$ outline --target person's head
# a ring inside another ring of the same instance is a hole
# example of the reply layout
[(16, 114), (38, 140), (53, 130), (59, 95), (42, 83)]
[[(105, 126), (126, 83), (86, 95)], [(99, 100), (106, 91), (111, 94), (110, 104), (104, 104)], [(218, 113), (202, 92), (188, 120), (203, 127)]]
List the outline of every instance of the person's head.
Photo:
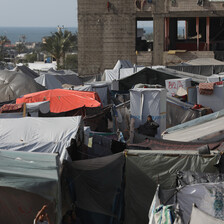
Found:
[(150, 115), (148, 115), (147, 120), (148, 122), (152, 121), (152, 116)]
[(40, 215), (38, 219), (38, 221), (42, 222), (46, 220), (46, 213), (44, 213)]
[(62, 223), (65, 224), (71, 224), (72, 222), (71, 216), (67, 213), (63, 216)]

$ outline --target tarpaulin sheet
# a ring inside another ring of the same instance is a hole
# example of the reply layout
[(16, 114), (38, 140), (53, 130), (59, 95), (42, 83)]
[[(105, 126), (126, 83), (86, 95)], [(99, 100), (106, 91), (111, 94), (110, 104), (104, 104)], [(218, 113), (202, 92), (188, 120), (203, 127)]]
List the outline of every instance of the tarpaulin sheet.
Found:
[(45, 88), (39, 84), (35, 82), (32, 78), (25, 74), (21, 72), (2, 70), (0, 70), (0, 102), (12, 100), (14, 100), (19, 97), (25, 94), (31, 93), (43, 90), (45, 90)]
[(123, 169), (125, 158), (122, 152), (114, 155), (104, 157), (72, 162), (73, 163), (67, 163), (67, 167), (70, 180), (73, 182), (76, 196), (76, 203), (77, 207), (85, 210), (107, 215), (111, 216), (115, 216), (113, 207), (116, 197), (119, 197), (119, 193), (121, 190), (121, 186), (123, 171)]
[(210, 135), (214, 134), (221, 134), (220, 138), (224, 139), (223, 138), (222, 133), (224, 130), (223, 124), (224, 120), (224, 117), (221, 117), (211, 121), (205, 122), (204, 123), (182, 129), (176, 130), (170, 133), (166, 132), (163, 135), (163, 139), (167, 140), (178, 141), (188, 142), (191, 141), (197, 141)]
[(59, 176), (59, 163), (57, 154), (35, 153), (22, 152), (0, 151), (0, 203), (0, 217), (1, 223), (32, 223), (37, 213), (45, 203), (49, 206), (49, 216), (53, 223), (59, 223), (60, 219), (61, 211)]
[(160, 125), (157, 131), (158, 136), (160, 136), (162, 132), (166, 129), (166, 89), (162, 88), (161, 89), (155, 88), (141, 88), (137, 89), (134, 89), (130, 90), (130, 105), (131, 115), (135, 120), (135, 128), (136, 128), (140, 127), (138, 126), (144, 124), (147, 120), (148, 115), (151, 115), (154, 121), (158, 123)]
[(192, 110), (191, 107), (194, 106), (180, 101), (176, 99), (173, 97), (167, 97), (167, 104), (166, 123), (166, 128), (169, 128), (186, 122), (194, 119), (200, 117), (200, 112), (196, 110)]
[(161, 188), (168, 189), (176, 187), (176, 175), (177, 171), (182, 170), (189, 170), (201, 172), (207, 172), (216, 173), (219, 171), (214, 166), (219, 160), (220, 156), (216, 155), (209, 157), (204, 157), (197, 155), (189, 154), (191, 155), (177, 155), (157, 154), (143, 153), (138, 155), (134, 154), (134, 151), (128, 151), (126, 159), (126, 178), (125, 201), (125, 223), (130, 224), (147, 224), (149, 220), (148, 221), (148, 216), (149, 208), (151, 204), (156, 188), (157, 184), (160, 184)]
[(70, 84), (75, 86), (80, 85), (82, 85), (82, 81), (77, 75), (77, 74), (69, 72), (63, 72), (51, 70), (47, 72), (49, 73), (44, 73), (39, 76), (40, 77), (35, 78), (35, 81), (46, 88), (47, 89), (51, 89), (62, 88), (64, 84)]
[(45, 118), (36, 118), (32, 117), (16, 118), (8, 118), (0, 119), (0, 149), (4, 150), (17, 151), (42, 152), (53, 153), (59, 153), (61, 160), (68, 158), (66, 147), (68, 147), (72, 138), (75, 139), (79, 128), (81, 124), (81, 119), (80, 115), (75, 117), (67, 117)]
[(50, 111), (54, 113), (59, 113), (73, 110), (84, 107), (100, 107), (101, 105), (101, 101), (97, 93), (95, 92), (76, 91), (74, 90), (55, 89), (53, 90), (47, 90), (25, 95), (21, 98), (17, 98), (16, 103), (30, 103), (46, 101), (50, 101)]

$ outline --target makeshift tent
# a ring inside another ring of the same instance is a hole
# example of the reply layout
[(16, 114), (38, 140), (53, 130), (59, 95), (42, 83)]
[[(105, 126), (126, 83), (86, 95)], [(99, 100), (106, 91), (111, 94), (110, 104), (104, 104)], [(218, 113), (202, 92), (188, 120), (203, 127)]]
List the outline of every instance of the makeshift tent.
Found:
[(14, 67), (14, 71), (20, 71), (25, 74), (34, 79), (40, 76), (39, 75), (39, 74), (32, 70), (26, 66), (22, 64), (18, 64), (16, 67), (15, 69)]
[(78, 77), (77, 73), (67, 70), (60, 71), (56, 71), (52, 69), (45, 73), (41, 73), (39, 77), (35, 78), (35, 81), (41, 85), (47, 87), (45, 88), (50, 89), (63, 88), (64, 83), (65, 84), (69, 84), (74, 86), (81, 85), (82, 85), (82, 80)]
[(166, 140), (179, 141), (187, 142), (190, 141), (202, 141), (207, 139), (207, 141), (212, 138), (223, 139), (223, 135), (224, 129), (222, 122), (224, 121), (224, 117), (222, 116), (216, 118), (215, 115), (211, 114), (211, 116), (207, 115), (205, 115), (210, 117), (207, 118), (213, 118), (213, 119), (206, 121), (206, 117), (204, 119), (200, 118), (190, 121), (183, 124), (178, 127), (174, 127), (166, 130), (163, 135), (162, 138)]
[(178, 171), (183, 170), (190, 170), (199, 172), (203, 172), (218, 173), (218, 169), (213, 165), (216, 165), (220, 159), (220, 155), (218, 154), (205, 157), (199, 155), (193, 152), (182, 154), (181, 151), (171, 153), (171, 151), (144, 151), (128, 150), (127, 153), (125, 168), (125, 178), (126, 176), (125, 184), (125, 223), (130, 224), (148, 223), (148, 216), (149, 208), (151, 204), (158, 183), (164, 189), (171, 189), (176, 187), (176, 175)]
[(180, 71), (196, 74), (207, 76), (220, 73), (224, 71), (224, 63), (223, 61), (219, 61), (213, 58), (199, 58), (197, 59), (191, 60), (177, 65), (175, 66), (166, 66), (169, 68)]
[(99, 82), (88, 83), (84, 83), (87, 85), (91, 85), (92, 89), (92, 91), (96, 92), (99, 96), (101, 100), (103, 106), (109, 105), (108, 104), (109, 92), (111, 83), (110, 82), (98, 81)]
[(217, 219), (214, 217), (207, 214), (207, 212), (204, 212), (199, 209), (193, 205), (190, 221), (190, 223), (188, 224), (224, 224), (224, 221), (223, 220)]
[(196, 110), (190, 109), (194, 106), (193, 105), (185, 102), (183, 102), (178, 99), (174, 97), (167, 96), (167, 106), (166, 111), (167, 109), (166, 118), (166, 126), (167, 128), (192, 120), (201, 116), (204, 115), (200, 110)]
[(155, 69), (149, 68), (146, 67), (140, 71), (128, 77), (119, 80), (119, 90), (127, 90), (131, 89), (134, 85), (139, 83), (150, 84), (159, 84), (165, 86), (165, 80), (169, 79), (186, 78), (190, 78), (195, 82), (201, 82), (206, 81), (206, 77), (197, 75), (193, 75), (189, 73), (179, 72), (176, 71), (171, 69), (163, 68), (159, 68)]
[[(77, 208), (88, 212), (81, 216), (82, 222), (84, 224), (116, 223), (120, 222), (122, 214), (121, 212), (123, 204), (122, 202), (123, 196), (123, 189), (122, 185), (123, 177), (123, 170), (125, 158), (122, 152), (114, 155), (104, 157), (67, 163), (64, 164), (64, 171), (62, 176), (63, 180), (63, 187), (69, 186), (73, 195), (77, 195), (73, 202), (76, 204)], [(97, 217), (101, 217), (101, 222), (100, 219), (96, 220)], [(69, 195), (68, 198), (73, 199)]]
[(1, 175), (0, 184), (0, 217), (1, 223), (16, 223), (20, 224), (27, 223), (32, 223), (38, 212), (46, 203), (48, 206), (48, 214), (51, 221), (53, 223), (59, 224), (61, 217), (61, 195), (59, 175), (59, 162), (57, 154), (36, 153), (22, 152), (0, 151), (0, 177)]
[(0, 70), (0, 102), (12, 100), (14, 100), (19, 97), (25, 94), (31, 93), (43, 90), (45, 90), (45, 88), (37, 83), (32, 78), (25, 74), (21, 72), (2, 70)]
[(22, 103), (30, 103), (46, 101), (50, 101), (50, 111), (54, 113), (57, 113), (69, 111), (84, 107), (99, 107), (101, 106), (101, 102), (99, 97), (97, 93), (93, 92), (77, 91), (71, 90), (56, 89), (52, 90), (48, 90), (25, 95), (21, 98), (17, 98), (16, 102), (17, 104)]
[(8, 118), (0, 119), (0, 127), (2, 127), (0, 131), (0, 143), (1, 141), (0, 149), (4, 150), (15, 151), (43, 152), (52, 153), (59, 153), (61, 161), (69, 158), (66, 148), (70, 146), (71, 139), (75, 139), (79, 137), (82, 128), (81, 123), (81, 117), (77, 116), (75, 117), (68, 117), (46, 118), (36, 118), (32, 117), (16, 118)]
[(224, 109), (224, 97), (223, 99), (224, 93), (224, 86), (223, 84), (221, 85), (214, 85), (213, 93), (211, 95), (207, 95), (201, 94), (198, 85), (197, 88), (197, 104), (203, 105), (205, 107), (209, 107), (215, 112), (219, 111), (220, 110)]
[(134, 118), (135, 122), (135, 128), (139, 128), (139, 125), (144, 124), (147, 120), (147, 115), (151, 115), (154, 121), (158, 123), (160, 126), (157, 131), (158, 136), (159, 138), (161, 134), (166, 128), (166, 89), (162, 88), (136, 88), (138, 89), (134, 89), (130, 90), (130, 103), (131, 117)]
[(167, 79), (165, 82), (167, 91), (172, 95), (175, 95), (180, 87), (185, 88), (183, 89), (187, 90), (187, 88), (191, 86), (191, 78), (183, 78), (181, 79), (170, 79), (172, 80)]
[(22, 115), (23, 116), (27, 116), (38, 117), (38, 113), (41, 112), (42, 114), (46, 114), (50, 112), (50, 102), (48, 101), (44, 101), (42, 102), (32, 103), (10, 104), (4, 104), (0, 109), (0, 114), (5, 113), (3, 114), (10, 113), (23, 112)]

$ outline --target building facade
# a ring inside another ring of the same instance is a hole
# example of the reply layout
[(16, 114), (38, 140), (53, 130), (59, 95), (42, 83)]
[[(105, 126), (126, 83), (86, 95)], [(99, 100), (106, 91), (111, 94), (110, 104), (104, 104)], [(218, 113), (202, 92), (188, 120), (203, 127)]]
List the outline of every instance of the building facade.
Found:
[[(92, 75), (101, 73), (106, 69), (112, 69), (118, 59), (130, 60), (133, 64), (144, 65), (171, 65), (201, 57), (215, 57), (222, 60), (224, 53), (224, 0), (108, 0), (78, 0), (78, 71), (80, 75)], [(153, 31), (152, 40), (148, 40), (138, 36), (139, 26), (143, 20), (145, 24), (148, 20)], [(181, 27), (183, 29), (180, 36)]]

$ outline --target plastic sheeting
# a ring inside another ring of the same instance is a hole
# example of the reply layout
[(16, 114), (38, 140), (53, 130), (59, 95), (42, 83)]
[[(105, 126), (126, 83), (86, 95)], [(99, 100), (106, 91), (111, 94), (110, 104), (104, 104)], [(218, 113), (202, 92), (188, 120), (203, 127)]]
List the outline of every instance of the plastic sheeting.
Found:
[(209, 215), (218, 219), (220, 219), (224, 220), (224, 209), (223, 205), (224, 201), (223, 196), (224, 187), (224, 183), (222, 182), (220, 183), (207, 183), (191, 185), (187, 185), (177, 192), (176, 196), (177, 202), (180, 206), (180, 210), (182, 210), (183, 211), (182, 216), (183, 220), (183, 224), (188, 224), (190, 220), (192, 209), (192, 204), (194, 204), (201, 210), (205, 212)]
[(31, 77), (21, 72), (2, 70), (0, 70), (0, 102), (6, 101), (13, 100), (25, 94), (36, 92), (38, 91), (45, 90), (45, 88), (39, 84), (34, 81)]
[(1, 209), (0, 216), (1, 223), (32, 223), (37, 213), (44, 204), (48, 204), (48, 210), (50, 218), (53, 223), (60, 223), (61, 208), (60, 189), (58, 171), (59, 173), (58, 167), (59, 163), (57, 154), (30, 153), (26, 152), (20, 152), (0, 151), (0, 173), (1, 177), (0, 182), (0, 195), (1, 199), (0, 208)]
[(223, 138), (222, 133), (224, 130), (223, 124), (224, 120), (224, 117), (220, 117), (220, 118), (199, 124), (198, 124), (194, 126), (188, 126), (188, 127), (171, 132), (167, 132), (167, 131), (163, 134), (162, 138), (166, 140), (179, 141), (187, 142), (190, 141), (199, 141), (202, 139), (210, 136), (214, 138), (214, 137), (217, 133), (218, 135), (221, 134), (220, 138)]
[(211, 95), (203, 95), (199, 93), (199, 88), (197, 85), (197, 104), (200, 104), (204, 106), (205, 107), (209, 107), (214, 111), (212, 112), (216, 112), (220, 110), (224, 109), (224, 97), (223, 99), (224, 93), (224, 86), (222, 85), (215, 85), (214, 87), (213, 94)]
[[(119, 192), (121, 192), (121, 188), (124, 162), (125, 158), (123, 153), (119, 153), (109, 156), (105, 157), (67, 163), (67, 167), (70, 181), (74, 183), (74, 189), (76, 196), (76, 203), (77, 207), (85, 210), (98, 213), (107, 215), (118, 218), (114, 210), (116, 206), (114, 208), (115, 199), (121, 196)], [(117, 205), (118, 207), (122, 205)]]
[(134, 89), (130, 90), (130, 105), (131, 115), (135, 120), (135, 128), (139, 128), (139, 125), (144, 124), (147, 120), (147, 115), (151, 115), (154, 121), (158, 123), (161, 126), (157, 129), (157, 133), (160, 138), (161, 133), (166, 129), (166, 89), (146, 88), (140, 88), (138, 89)]
[(41, 74), (39, 77), (35, 78), (35, 81), (41, 85), (49, 89), (63, 88), (63, 85), (66, 84), (74, 85), (74, 86), (83, 84), (82, 83), (82, 80), (80, 79), (76, 73), (69, 71), (64, 70), (62, 71), (57, 71), (51, 70), (47, 73)]
[(53, 90), (48, 90), (26, 95), (20, 98), (17, 98), (16, 103), (30, 103), (46, 101), (50, 101), (50, 111), (53, 113), (59, 113), (73, 110), (81, 108), (85, 106), (86, 107), (100, 107), (101, 105), (101, 101), (97, 93), (95, 92), (76, 91), (74, 90), (55, 89)]
[(189, 78), (184, 78), (180, 79), (170, 79), (172, 80), (167, 79), (165, 82), (167, 91), (173, 95), (177, 93), (178, 89), (181, 87), (185, 89), (186, 91), (187, 89), (187, 88), (191, 86), (191, 80), (193, 79)]
[(70, 145), (71, 138), (75, 139), (79, 128), (81, 124), (81, 117), (77, 116), (75, 117), (68, 117), (46, 118), (36, 118), (30, 117), (5, 119), (0, 119), (0, 140), (1, 142), (0, 149), (4, 150), (17, 151), (42, 152), (51, 153), (60, 153), (60, 160), (67, 159), (69, 158), (66, 148)]
[(129, 150), (127, 153), (126, 162), (126, 173), (125, 206), (125, 223), (130, 224), (148, 223), (148, 215), (149, 209), (158, 183), (162, 188), (169, 189), (176, 187), (176, 173), (180, 170), (190, 170), (200, 172), (210, 172), (216, 173), (219, 171), (213, 166), (219, 161), (220, 155), (216, 155), (209, 157), (204, 157), (192, 154), (186, 155), (181, 155), (180, 152), (175, 154), (171, 155), (166, 152), (153, 154), (144, 152), (140, 154), (136, 151)]
[(190, 108), (194, 106), (193, 105), (186, 103), (182, 102), (176, 98), (167, 96), (167, 105), (166, 122), (166, 126), (167, 128), (175, 126), (179, 124), (181, 124), (194, 119), (200, 117), (200, 112), (197, 110), (193, 110)]
[(188, 224), (224, 224), (224, 221), (223, 221), (219, 219), (217, 219), (211, 216), (204, 212), (203, 212), (194, 206), (193, 205), (191, 216), (190, 223)]

